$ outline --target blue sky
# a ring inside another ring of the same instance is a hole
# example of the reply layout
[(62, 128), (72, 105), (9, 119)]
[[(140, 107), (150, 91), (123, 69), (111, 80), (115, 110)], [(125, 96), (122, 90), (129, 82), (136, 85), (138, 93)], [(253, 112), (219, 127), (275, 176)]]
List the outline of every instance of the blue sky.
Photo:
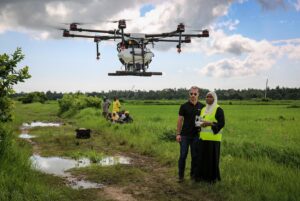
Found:
[[(85, 1), (78, 0), (73, 2), (55, 1), (50, 0), (37, 3), (33, 0), (27, 0), (27, 4), (22, 5), (23, 1), (14, 0), (10, 2), (0, 2), (0, 54), (5, 53), (11, 54), (17, 47), (21, 47), (26, 57), (19, 66), (29, 65), (32, 78), (14, 87), (18, 91), (59, 91), (63, 92), (76, 91), (98, 91), (138, 89), (144, 90), (170, 88), (188, 88), (193, 85), (213, 90), (217, 88), (227, 89), (263, 88), (268, 77), (270, 87), (282, 86), (289, 87), (300, 87), (300, 23), (300, 1), (266, 1), (262, 0), (234, 1), (215, 1), (193, 0), (188, 3), (181, 1), (130, 1), (118, 4), (109, 1), (98, 5), (84, 3)], [(162, 46), (158, 43), (152, 51), (155, 55), (148, 71), (162, 71), (164, 76), (142, 77), (110, 77), (106, 74), (120, 69), (121, 65), (117, 58), (116, 41), (100, 43), (101, 60), (96, 60), (95, 44), (91, 41), (82, 39), (63, 38), (60, 31), (54, 30), (51, 26), (61, 26), (62, 21), (78, 21), (89, 22), (98, 27), (105, 28), (110, 27), (114, 28), (115, 24), (104, 23), (102, 21), (122, 18), (133, 19), (127, 22), (127, 31), (154, 33), (176, 29), (176, 23), (183, 21), (194, 29), (206, 28), (210, 29), (210, 39), (193, 39), (191, 44), (184, 45), (182, 54), (177, 54), (174, 44)], [(32, 1), (36, 4), (28, 4)]]
[(290, 4), (273, 10), (264, 10), (257, 2), (253, 1), (248, 1), (242, 4), (235, 3), (230, 7), (228, 15), (221, 18), (219, 20), (234, 19), (239, 19), (240, 23), (236, 32), (248, 37), (259, 40), (265, 39), (270, 40), (278, 40), (283, 39), (296, 38), (300, 36), (300, 13), (295, 10)]

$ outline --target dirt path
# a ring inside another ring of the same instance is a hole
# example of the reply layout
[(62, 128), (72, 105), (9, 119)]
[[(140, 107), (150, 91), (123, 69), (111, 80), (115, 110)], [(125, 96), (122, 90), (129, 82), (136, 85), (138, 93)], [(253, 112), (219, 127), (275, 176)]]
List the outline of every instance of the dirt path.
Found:
[(131, 196), (133, 195), (124, 192), (125, 188), (121, 188), (110, 186), (106, 186), (108, 187), (104, 187), (104, 193), (105, 193), (107, 198), (110, 199), (112, 199), (116, 201), (137, 201), (136, 199)]

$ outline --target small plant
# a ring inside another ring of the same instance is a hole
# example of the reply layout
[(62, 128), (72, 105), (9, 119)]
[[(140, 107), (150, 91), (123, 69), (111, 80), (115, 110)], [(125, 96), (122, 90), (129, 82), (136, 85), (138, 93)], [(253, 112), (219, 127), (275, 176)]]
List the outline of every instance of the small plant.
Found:
[(164, 141), (171, 141), (171, 142), (175, 141), (176, 137), (176, 130), (174, 129), (169, 129), (165, 130), (159, 138)]

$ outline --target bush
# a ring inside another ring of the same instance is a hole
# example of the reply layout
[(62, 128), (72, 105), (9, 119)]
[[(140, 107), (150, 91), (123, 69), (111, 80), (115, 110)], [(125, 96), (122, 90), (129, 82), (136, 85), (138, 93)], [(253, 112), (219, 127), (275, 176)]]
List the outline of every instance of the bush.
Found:
[(264, 102), (269, 102), (273, 100), (270, 98), (262, 98), (261, 101)]
[(68, 112), (70, 115), (73, 114), (82, 109), (90, 107), (100, 108), (101, 106), (101, 101), (99, 98), (95, 97), (87, 96), (82, 94), (76, 93), (78, 94), (64, 94), (63, 98), (57, 102), (59, 102), (59, 114), (62, 114)]
[(47, 99), (46, 94), (45, 96), (44, 92), (31, 92), (33, 93), (29, 93), (24, 96), (19, 98), (20, 102), (21, 100), (23, 104), (31, 103), (36, 102), (44, 103)]

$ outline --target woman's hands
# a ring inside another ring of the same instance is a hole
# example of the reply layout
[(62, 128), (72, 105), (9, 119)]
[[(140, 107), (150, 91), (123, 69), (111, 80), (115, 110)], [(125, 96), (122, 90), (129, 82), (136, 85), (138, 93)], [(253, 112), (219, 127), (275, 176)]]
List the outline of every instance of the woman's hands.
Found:
[(202, 121), (201, 123), (201, 127), (203, 127), (212, 126), (213, 124), (213, 122), (206, 121)]

